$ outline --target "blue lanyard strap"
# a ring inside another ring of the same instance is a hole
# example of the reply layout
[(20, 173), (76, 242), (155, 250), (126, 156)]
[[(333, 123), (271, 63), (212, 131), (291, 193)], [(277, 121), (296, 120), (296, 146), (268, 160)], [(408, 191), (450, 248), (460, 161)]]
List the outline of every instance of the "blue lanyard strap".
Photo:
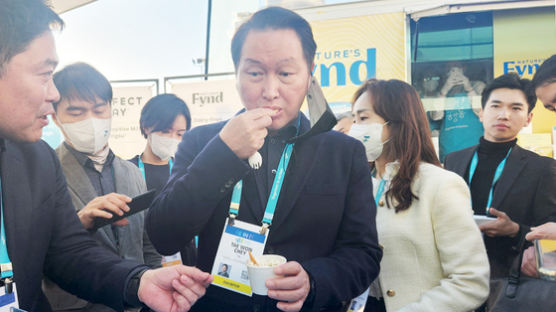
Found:
[(287, 144), (282, 154), (275, 178), (272, 187), (269, 199), (267, 203), (263, 219), (263, 223), (270, 225), (272, 221), (279, 196), (282, 186), (285, 175), (285, 173), (289, 163), (293, 149), (294, 144)]
[[(494, 177), (490, 188), (489, 195), (487, 203), (485, 210), (487, 215), (489, 215), (489, 209), (492, 201), (493, 195), (493, 189), (503, 172), (506, 162), (513, 148), (510, 148), (504, 158), (499, 164), (496, 169)], [(468, 180), (470, 188), (472, 179), (477, 167), (478, 163), (478, 155), (476, 150), (475, 152), (470, 165)]]
[(10, 278), (13, 276), (12, 265), (8, 253), (6, 240), (5, 229), (3, 214), (3, 201), (2, 194), (1, 177), (0, 179), (0, 224), (1, 228), (0, 233), (0, 260), (1, 278)]
[(242, 186), (242, 180), (241, 180), (235, 184), (233, 191), (230, 206), (229, 213), (233, 215), (237, 216), (239, 212), (239, 208), (241, 196)]
[[(272, 223), (272, 221), (282, 187), (286, 171), (293, 151), (294, 143), (291, 143), (286, 145), (283, 151), (272, 187), (269, 199), (267, 203), (262, 222), (268, 226)], [(229, 213), (233, 219), (239, 212), (240, 201), (242, 189), (242, 180), (239, 180), (234, 187), (232, 194), (232, 199), (230, 205)]]
[(379, 205), (379, 201), (382, 196), (383, 193), (385, 188), (386, 180), (383, 178), (382, 178), (379, 184), (375, 198), (375, 205), (377, 206)]
[[(273, 183), (269, 199), (266, 206), (262, 222), (263, 228), (261, 232), (262, 233), (271, 225), (279, 196), (285, 175), (295, 143), (290, 143), (285, 146), (279, 164)], [(233, 220), (238, 215), (242, 190), (242, 180), (239, 180), (234, 187), (232, 194), (232, 198), (229, 211), (230, 219)], [(299, 133), (301, 119), (299, 114), (298, 115), (296, 137)]]
[[(138, 167), (145, 180), (146, 180), (146, 174), (144, 164), (141, 159), (141, 155), (139, 155), (138, 158)], [(170, 174), (171, 174), (173, 166), (173, 162), (172, 159), (169, 159), (169, 170)]]

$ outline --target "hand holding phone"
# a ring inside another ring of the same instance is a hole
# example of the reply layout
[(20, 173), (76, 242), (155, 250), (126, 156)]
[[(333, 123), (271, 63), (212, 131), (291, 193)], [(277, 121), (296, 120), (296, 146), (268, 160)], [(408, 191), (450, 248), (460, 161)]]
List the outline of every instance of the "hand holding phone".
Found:
[(125, 212), (121, 213), (115, 213), (112, 211), (104, 211), (112, 215), (108, 218), (102, 217), (96, 217), (93, 222), (92, 229), (97, 229), (106, 225), (111, 224), (135, 214), (144, 210), (150, 207), (150, 205), (154, 199), (155, 194), (156, 190), (153, 189), (143, 194), (137, 196), (132, 199), (127, 203), (128, 208)]

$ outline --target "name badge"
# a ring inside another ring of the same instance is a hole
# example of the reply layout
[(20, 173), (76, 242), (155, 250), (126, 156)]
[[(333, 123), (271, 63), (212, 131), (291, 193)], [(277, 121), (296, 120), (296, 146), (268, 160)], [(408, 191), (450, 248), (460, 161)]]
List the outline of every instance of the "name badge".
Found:
[(351, 300), (349, 307), (347, 312), (363, 312), (365, 308), (369, 293), (369, 287), (366, 291), (357, 297)]
[(180, 252), (177, 253), (169, 256), (163, 256), (162, 261), (162, 266), (164, 267), (176, 265), (180, 265), (182, 264), (182, 260)]
[(1, 312), (24, 311), (19, 309), (18, 299), (16, 285), (13, 281), (9, 287), (11, 287), (11, 291), (6, 291), (6, 286), (0, 287), (0, 312)]
[(247, 265), (250, 251), (256, 257), (263, 254), (269, 231), (267, 230), (265, 234), (260, 234), (261, 226), (251, 224), (237, 220), (234, 221), (233, 225), (230, 225), (227, 217), (224, 227), (211, 273), (214, 277), (212, 284), (247, 296), (252, 296), (252, 292), (248, 276)]

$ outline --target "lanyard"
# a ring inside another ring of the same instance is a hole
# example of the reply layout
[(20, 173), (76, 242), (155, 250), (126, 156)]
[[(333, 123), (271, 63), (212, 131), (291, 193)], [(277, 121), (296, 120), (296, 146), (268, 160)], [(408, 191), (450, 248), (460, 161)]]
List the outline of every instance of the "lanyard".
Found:
[[(499, 164), (496, 169), (494, 177), (490, 188), (489, 195), (486, 207), (486, 215), (489, 215), (489, 209), (492, 201), (494, 184), (496, 184), (502, 173), (504, 169), (507, 160), (513, 148), (510, 148), (504, 158)], [(471, 186), (471, 181), (477, 167), (478, 163), (478, 155), (476, 150), (470, 164), (468, 182), (469, 180), (469, 186)]]
[(13, 276), (12, 265), (8, 255), (5, 232), (4, 220), (3, 215), (3, 203), (2, 194), (1, 177), (0, 179), (0, 224), (1, 228), (0, 233), (0, 262), (1, 278), (10, 278)]
[[(139, 169), (143, 176), (146, 181), (146, 174), (144, 164), (141, 159), (141, 155), (139, 155), (138, 158), (138, 165)], [(169, 169), (170, 175), (173, 167), (173, 162), (171, 158), (169, 160)]]
[(382, 178), (379, 184), (375, 198), (375, 205), (377, 206), (379, 205), (379, 201), (384, 191), (385, 186), (386, 182), (387, 181), (383, 178)]
[[(274, 180), (269, 198), (267, 203), (262, 222), (264, 227), (268, 227), (272, 222), (280, 193), (285, 175), (293, 149), (294, 143), (290, 143), (284, 148)], [(229, 212), (233, 219), (238, 214), (239, 210), (242, 188), (242, 180), (240, 180), (234, 187), (232, 195)]]
[[(277, 203), (281, 190), (286, 171), (293, 151), (294, 143), (290, 143), (285, 146), (281, 156), (268, 201), (265, 210), (262, 222), (263, 228), (261, 232), (265, 232), (267, 228), (271, 225)], [(232, 194), (232, 199), (230, 205), (229, 213), (232, 220), (238, 215), (242, 189), (242, 180), (239, 180), (234, 187)], [(300, 124), (300, 119), (298, 116), (296, 137), (298, 135)]]

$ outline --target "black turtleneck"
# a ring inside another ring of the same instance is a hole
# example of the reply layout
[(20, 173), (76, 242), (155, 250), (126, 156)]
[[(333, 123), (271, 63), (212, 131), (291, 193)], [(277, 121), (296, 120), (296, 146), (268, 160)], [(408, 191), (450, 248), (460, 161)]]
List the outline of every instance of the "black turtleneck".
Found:
[[(517, 139), (507, 142), (502, 142), (502, 143), (486, 141), (482, 136), (477, 150), (478, 158), (478, 164), (471, 182), (470, 188), (471, 192), (473, 209), (475, 214), (484, 215), (486, 214), (486, 207), (488, 200), (489, 193), (496, 169), (499, 164), (505, 157), (509, 149), (516, 145)], [(468, 166), (465, 177), (467, 181), (469, 176), (469, 167)]]

